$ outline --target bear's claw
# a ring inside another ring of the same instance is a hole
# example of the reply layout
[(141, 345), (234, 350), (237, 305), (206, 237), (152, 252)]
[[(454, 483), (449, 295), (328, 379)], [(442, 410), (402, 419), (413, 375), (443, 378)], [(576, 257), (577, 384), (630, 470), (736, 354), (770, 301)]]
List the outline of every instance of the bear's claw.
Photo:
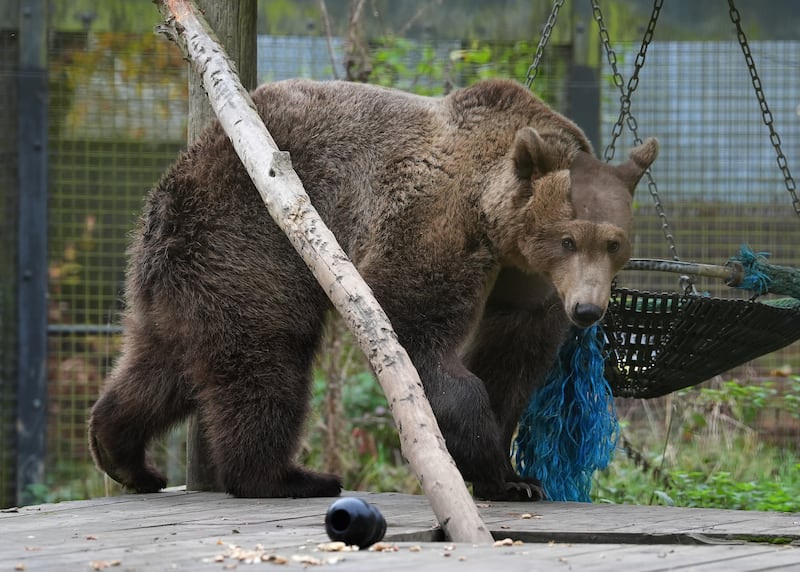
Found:
[(524, 481), (505, 482), (505, 488), (508, 498), (504, 500), (535, 501), (545, 500), (546, 496), (542, 487), (538, 482)]
[(493, 501), (532, 502), (547, 499), (540, 482), (535, 479), (516, 476), (513, 480), (507, 480), (501, 484), (489, 483), (473, 483), (473, 491), (476, 498)]

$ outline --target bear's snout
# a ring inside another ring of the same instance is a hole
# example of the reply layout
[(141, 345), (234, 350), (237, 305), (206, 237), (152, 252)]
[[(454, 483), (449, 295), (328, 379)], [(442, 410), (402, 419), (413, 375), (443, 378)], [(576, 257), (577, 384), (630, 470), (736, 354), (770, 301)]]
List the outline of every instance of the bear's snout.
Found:
[(581, 327), (588, 327), (599, 321), (604, 316), (604, 309), (595, 304), (589, 303), (577, 303), (572, 311), (572, 321), (577, 325)]

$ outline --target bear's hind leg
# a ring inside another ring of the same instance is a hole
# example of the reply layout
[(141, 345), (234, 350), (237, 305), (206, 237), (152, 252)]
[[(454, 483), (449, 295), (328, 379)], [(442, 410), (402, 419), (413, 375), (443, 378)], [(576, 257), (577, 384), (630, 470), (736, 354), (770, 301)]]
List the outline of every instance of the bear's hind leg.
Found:
[[(206, 436), (220, 483), (229, 494), (239, 497), (300, 497), (339, 496), (342, 484), (337, 476), (307, 471), (294, 462), (304, 430), (311, 397), (311, 374), (313, 359), (319, 343), (328, 306), (325, 296), (307, 272), (299, 268), (293, 281), (282, 293), (278, 288), (280, 281), (275, 278), (261, 280), (274, 288), (272, 295), (267, 298), (254, 291), (251, 299), (241, 302), (249, 309), (234, 321), (212, 320), (219, 332), (209, 331), (213, 339), (219, 340), (218, 353), (202, 365), (207, 374), (196, 395), (198, 420)], [(274, 301), (291, 298), (291, 304)]]
[[(235, 392), (225, 383), (204, 387), (198, 401), (203, 404), (199, 412), (202, 426), (208, 438), (220, 481), (227, 493), (238, 497), (303, 497), (338, 496), (341, 490), (341, 482), (337, 476), (312, 472), (296, 465), (294, 459), (304, 427), (310, 394), (307, 367), (298, 368), (294, 363), (274, 363), (278, 357), (273, 355), (268, 364), (255, 359), (235, 361), (240, 365), (235, 373)], [(275, 344), (290, 356), (305, 352)]]
[[(190, 411), (192, 405), (180, 380), (177, 368), (163, 361), (166, 357), (162, 348), (160, 352), (155, 341), (148, 352), (146, 340), (143, 351), (125, 351), (119, 360), (102, 395), (92, 408), (88, 423), (89, 444), (92, 455), (98, 467), (127, 488), (140, 493), (155, 492), (166, 486), (166, 479), (153, 465), (148, 458), (146, 450), (150, 441), (183, 419)], [(142, 343), (128, 334), (125, 342), (130, 346)]]

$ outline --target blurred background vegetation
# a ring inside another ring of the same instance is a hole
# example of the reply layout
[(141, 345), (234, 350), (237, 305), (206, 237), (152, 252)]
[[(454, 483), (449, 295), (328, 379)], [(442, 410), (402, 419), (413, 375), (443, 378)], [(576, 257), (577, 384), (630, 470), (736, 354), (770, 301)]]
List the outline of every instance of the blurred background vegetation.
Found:
[[(151, 33), (159, 15), (152, 3), (136, 1), (52, 0), (48, 18), (49, 144), (49, 327), (46, 479), (27, 491), (31, 503), (88, 498), (121, 491), (92, 466), (86, 446), (85, 420), (119, 347), (120, 298), (128, 234), (136, 221), (144, 194), (186, 144), (186, 66), (176, 48)], [(772, 250), (775, 262), (796, 265), (800, 226), (793, 217), (737, 44), (725, 2), (670, 1), (665, 6), (636, 102), (641, 134), (661, 136), (664, 151), (655, 168), (684, 253), (701, 262), (724, 262), (745, 240), (760, 250)], [(696, 387), (654, 400), (620, 399), (618, 405), (624, 438), (614, 464), (596, 477), (595, 501), (799, 511), (800, 353), (796, 345)], [(324, 79), (351, 73), (366, 81), (434, 96), (489, 76), (524, 80), (552, 3), (539, 0), (398, 2), (367, 0), (355, 25), (352, 16), (356, 1), (328, 0), (330, 39), (317, 0), (262, 0), (258, 7), (260, 81), (301, 75)], [(313, 412), (300, 456), (309, 466), (342, 474), (347, 489), (420, 491), (401, 456), (398, 439), (382, 393), (364, 359), (339, 322), (334, 320), (315, 368)], [(595, 68), (602, 81), (598, 151), (602, 151), (620, 106), (590, 13), (568, 1), (545, 54), (533, 90), (557, 108), (568, 113), (571, 73), (576, 62)], [(798, 18), (792, 1), (739, 1), (749, 39), (755, 40), (765, 83), (773, 90), (775, 121), (792, 135), (798, 134)], [(13, 280), (3, 278), (1, 293), (0, 387), (0, 506), (14, 505), (16, 365), (13, 342), (13, 299)], [(626, 79), (653, 4), (646, 0), (601, 2)], [(638, 191), (635, 256), (665, 257), (665, 243), (646, 190)], [(166, 436), (154, 452), (173, 485), (182, 484), (185, 473), (185, 431), (181, 428)], [(14, 21), (0, 25), (0, 80), (10, 81), (15, 71)], [(0, 171), (3, 232), (14, 233), (14, 172)], [(15, 162), (12, 97), (0, 116), (0, 152)], [(648, 288), (676, 288), (673, 278), (633, 278)], [(13, 252), (7, 249), (0, 260), (3, 272), (13, 265)], [(797, 161), (797, 137), (790, 137), (788, 157)], [(747, 200), (731, 191), (738, 183), (747, 188)], [(715, 295), (722, 295), (717, 285), (703, 285)], [(719, 159), (730, 173), (717, 173)]]

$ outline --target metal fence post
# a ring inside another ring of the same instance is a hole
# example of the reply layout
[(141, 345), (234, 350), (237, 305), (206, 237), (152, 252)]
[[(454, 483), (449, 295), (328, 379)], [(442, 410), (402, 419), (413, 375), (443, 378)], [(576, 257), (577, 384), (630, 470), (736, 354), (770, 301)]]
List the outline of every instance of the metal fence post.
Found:
[(18, 300), (18, 362), (17, 419), (17, 503), (23, 505), (32, 502), (31, 485), (44, 482), (47, 399), (47, 284), (48, 276), (47, 241), (47, 154), (48, 126), (47, 122), (48, 94), (46, 63), (46, 0), (20, 0), (18, 100), (18, 170), (19, 192), (17, 296)]

